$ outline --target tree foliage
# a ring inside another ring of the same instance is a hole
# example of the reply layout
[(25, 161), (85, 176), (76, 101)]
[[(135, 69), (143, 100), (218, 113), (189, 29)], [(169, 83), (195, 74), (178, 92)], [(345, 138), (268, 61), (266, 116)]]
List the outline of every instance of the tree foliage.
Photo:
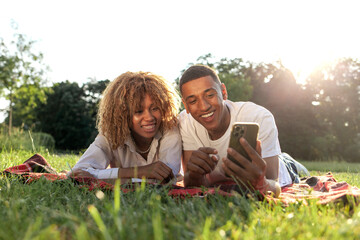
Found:
[(317, 134), (321, 130), (314, 114), (312, 103), (312, 96), (303, 88), (299, 85), (290, 70), (287, 69), (280, 63), (275, 64), (260, 64), (249, 69), (248, 73), (254, 85), (254, 94), (251, 100), (256, 103), (265, 107), (273, 113), (279, 132), (279, 138), (282, 150), (298, 158), (307, 159), (314, 157), (315, 153), (313, 147), (313, 136)]
[(320, 123), (326, 130), (326, 134), (320, 137), (326, 139), (331, 139), (333, 148), (328, 149), (330, 155), (337, 156), (340, 158), (344, 157), (353, 161), (360, 161), (360, 140), (359, 142), (360, 134), (360, 61), (347, 58), (338, 60), (334, 63), (325, 65), (312, 73), (307, 80), (309, 90), (313, 93), (315, 104), (315, 110), (317, 114), (317, 118)]
[(72, 83), (68, 81), (54, 84), (51, 91), (46, 93), (47, 98), (46, 102), (38, 106), (37, 111), (37, 119), (39, 123), (39, 127), (41, 131), (51, 134), (55, 138), (56, 148), (67, 150), (77, 150), (85, 148), (93, 141), (97, 133), (95, 128), (97, 107), (100, 95), (105, 88), (108, 80), (103, 81), (86, 83), (81, 87), (76, 83)]
[(78, 149), (83, 148), (90, 136), (92, 128), (90, 116), (87, 114), (86, 103), (83, 98), (84, 94), (83, 89), (79, 87), (77, 83), (71, 83), (69, 81), (58, 83), (52, 87), (52, 91), (47, 93), (47, 102), (42, 104), (37, 109), (37, 117), (40, 123), (40, 129), (44, 132), (51, 134), (55, 138), (56, 148), (61, 149)]
[[(42, 77), (45, 67), (42, 63), (43, 56), (42, 53), (34, 53), (33, 50), (34, 41), (27, 40), (25, 36), (21, 34), (15, 34), (15, 40), (11, 41), (10, 45), (6, 45), (5, 41), (1, 38), (0, 45), (0, 91), (5, 98), (9, 101), (8, 115), (7, 120), (9, 124), (9, 133), (10, 135), (13, 119), (13, 108), (16, 101), (18, 105), (22, 104), (21, 110), (22, 112), (19, 116), (15, 115), (16, 118), (20, 117), (23, 119), (16, 119), (16, 123), (31, 121), (32, 109), (36, 106), (37, 102), (44, 100), (44, 92), (35, 90), (45, 84), (45, 82)], [(26, 118), (30, 115), (29, 119)]]

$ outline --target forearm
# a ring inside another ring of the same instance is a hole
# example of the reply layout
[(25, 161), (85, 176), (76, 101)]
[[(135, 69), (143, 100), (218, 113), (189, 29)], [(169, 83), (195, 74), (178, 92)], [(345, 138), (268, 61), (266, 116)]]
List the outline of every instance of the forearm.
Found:
[(124, 179), (135, 178), (140, 178), (144, 177), (146, 178), (147, 176), (145, 172), (144, 170), (143, 172), (143, 167), (132, 167), (128, 168), (119, 168), (118, 173), (118, 178)]
[(118, 176), (118, 170), (117, 168), (101, 169), (97, 169), (90, 167), (92, 168), (73, 168), (72, 171), (67, 175), (74, 177), (78, 176), (87, 177), (93, 177), (99, 179), (116, 179)]
[(276, 156), (265, 158), (264, 159), (267, 164), (266, 173), (266, 177), (267, 179), (276, 180), (279, 178), (279, 160), (277, 154)]

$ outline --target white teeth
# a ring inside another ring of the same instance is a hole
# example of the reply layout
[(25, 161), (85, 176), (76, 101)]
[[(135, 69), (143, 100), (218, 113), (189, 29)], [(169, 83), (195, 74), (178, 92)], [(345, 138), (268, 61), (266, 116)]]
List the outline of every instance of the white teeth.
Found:
[(152, 129), (156, 126), (154, 125), (151, 125), (147, 126), (143, 126), (144, 129)]
[(200, 117), (206, 118), (211, 116), (215, 113), (214, 112), (210, 112), (210, 113), (203, 115)]

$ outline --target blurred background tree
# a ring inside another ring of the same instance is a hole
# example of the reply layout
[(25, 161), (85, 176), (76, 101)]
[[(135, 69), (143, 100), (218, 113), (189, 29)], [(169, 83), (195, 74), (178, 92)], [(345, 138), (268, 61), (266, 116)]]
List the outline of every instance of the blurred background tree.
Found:
[(37, 116), (37, 121), (39, 122), (38, 129), (43, 132), (51, 134), (55, 140), (55, 145), (57, 149), (70, 150), (77, 150), (86, 148), (93, 141), (97, 134), (95, 127), (96, 121), (96, 115), (98, 102), (100, 98), (100, 94), (105, 88), (108, 80), (96, 82), (93, 81), (85, 84), (81, 87), (76, 83), (72, 83), (68, 81), (54, 84), (51, 91), (46, 92), (47, 101), (37, 106), (36, 110)]
[[(269, 63), (254, 63), (238, 58), (223, 58), (217, 59), (210, 53), (199, 57), (195, 63), (189, 63), (188, 67), (194, 64), (204, 64), (216, 69), (221, 81), (227, 86), (229, 99), (233, 101), (250, 101), (265, 107), (273, 113), (279, 132), (279, 138), (282, 150), (299, 159), (306, 160), (315, 160), (344, 159), (348, 161), (360, 161), (360, 61), (353, 59), (338, 59), (336, 62), (319, 67), (309, 76), (304, 84), (299, 84), (290, 70), (283, 66), (281, 62)], [(4, 120), (9, 126), (28, 127), (36, 131), (40, 131), (50, 134), (55, 140), (56, 149), (73, 150), (85, 149), (94, 139), (98, 133), (96, 127), (96, 118), (99, 100), (109, 81), (92, 79), (81, 86), (68, 81), (56, 83), (49, 87), (43, 77), (46, 67), (42, 63), (43, 54), (34, 54), (32, 50), (34, 42), (27, 40), (25, 36), (18, 34), (11, 44), (12, 50), (1, 39), (0, 60), (0, 91), (9, 101), (8, 117)], [(175, 79), (174, 85), (178, 88), (179, 78)]]
[(12, 41), (7, 45), (3, 39), (0, 40), (0, 93), (9, 101), (9, 106), (7, 111), (8, 115), (6, 121), (8, 124), (9, 134), (10, 136), (13, 122), (13, 109), (15, 102), (23, 106), (17, 110), (22, 112), (15, 116), (16, 117), (15, 124), (21, 124), (33, 120), (33, 115), (31, 110), (35, 107), (37, 103), (45, 100), (45, 96), (43, 91), (36, 91), (47, 82), (42, 76), (47, 67), (42, 64), (43, 54), (41, 53), (33, 53), (33, 46), (35, 41), (28, 40), (23, 34), (15, 34), (15, 40)]
[(329, 155), (347, 159), (353, 161), (360, 161), (360, 150), (359, 146), (360, 128), (360, 61), (348, 58), (338, 60), (332, 64), (326, 64), (312, 73), (307, 80), (307, 85), (314, 98), (314, 106), (317, 119), (321, 125), (327, 131), (323, 131), (321, 135), (316, 137), (321, 138), (324, 146), (330, 139), (333, 147), (329, 150)]

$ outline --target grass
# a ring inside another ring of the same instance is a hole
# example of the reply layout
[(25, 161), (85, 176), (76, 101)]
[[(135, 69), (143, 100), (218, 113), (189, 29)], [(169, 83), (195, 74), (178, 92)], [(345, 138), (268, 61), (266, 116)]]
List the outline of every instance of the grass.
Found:
[(33, 152), (42, 151), (50, 151), (54, 150), (55, 145), (55, 141), (53, 137), (49, 134), (40, 132), (32, 132), (29, 130), (24, 130), (20, 128), (13, 128), (11, 136), (7, 135), (7, 128), (0, 124), (0, 151), (12, 151), (12, 149), (18, 149), (26, 151), (35, 151)]
[(331, 171), (335, 172), (339, 172), (356, 173), (360, 172), (360, 163), (347, 162), (343, 161), (328, 161), (324, 162), (324, 161), (319, 162), (315, 161), (313, 162), (307, 161), (303, 161), (305, 162), (302, 162), (305, 167), (312, 170), (312, 171), (327, 172)]
[[(25, 186), (19, 179), (1, 177), (0, 182), (0, 213), (1, 217), (0, 232), (0, 239), (360, 239), (360, 214), (359, 207), (355, 205), (349, 205), (345, 206), (332, 204), (320, 206), (310, 200), (308, 207), (300, 203), (284, 207), (280, 205), (273, 205), (239, 196), (225, 197), (218, 195), (180, 199), (167, 196), (168, 189), (139, 186), (136, 191), (124, 194), (118, 191), (107, 192), (97, 191), (92, 192), (76, 187), (69, 181), (51, 183), (45, 180), (41, 180)], [(339, 181), (346, 181), (355, 186), (360, 186), (360, 180), (356, 173), (343, 168), (337, 168), (331, 169), (331, 165), (322, 162), (312, 168), (305, 164), (310, 169), (312, 174), (324, 173), (330, 170)], [(74, 154), (56, 155), (45, 151), (41, 153), (55, 169), (59, 171), (68, 169), (67, 163), (74, 165), (79, 156)], [(0, 155), (0, 164), (1, 169), (19, 164), (31, 156), (31, 151), (2, 151)], [(359, 168), (360, 164), (354, 164), (349, 169)]]

